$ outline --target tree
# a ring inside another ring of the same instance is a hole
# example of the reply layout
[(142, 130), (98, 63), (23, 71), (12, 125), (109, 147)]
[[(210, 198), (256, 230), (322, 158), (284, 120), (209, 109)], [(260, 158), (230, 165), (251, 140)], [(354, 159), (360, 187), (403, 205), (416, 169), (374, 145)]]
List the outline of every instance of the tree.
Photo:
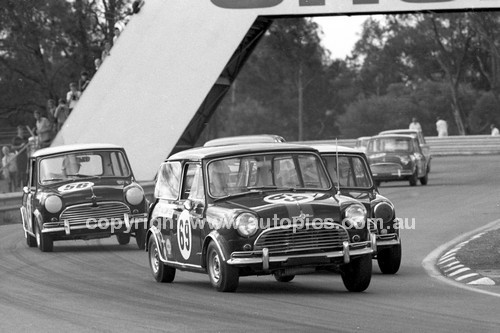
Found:
[[(103, 38), (111, 38), (114, 22), (126, 16), (127, 5), (130, 1), (118, 0), (44, 1), (30, 1), (0, 0), (0, 87), (2, 91), (0, 98), (0, 116), (15, 113), (23, 114), (35, 109), (44, 109), (48, 98), (55, 99), (64, 95), (68, 88), (69, 82), (77, 80), (82, 69), (93, 68), (93, 59), (100, 51), (100, 43)], [(15, 119), (13, 125), (24, 122), (24, 116), (20, 117), (9, 116), (9, 119)]]

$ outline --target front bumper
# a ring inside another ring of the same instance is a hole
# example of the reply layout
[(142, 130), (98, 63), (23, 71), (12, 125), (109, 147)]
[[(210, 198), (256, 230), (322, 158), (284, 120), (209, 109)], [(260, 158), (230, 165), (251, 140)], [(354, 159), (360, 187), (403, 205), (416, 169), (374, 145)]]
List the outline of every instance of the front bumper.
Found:
[(317, 253), (295, 254), (280, 254), (276, 255), (270, 254), (268, 248), (258, 251), (245, 251), (233, 252), (227, 262), (229, 265), (241, 267), (255, 265), (261, 266), (264, 271), (270, 269), (271, 265), (276, 264), (282, 267), (291, 266), (295, 266), (299, 261), (301, 265), (306, 265), (318, 263), (323, 263), (326, 261), (333, 263), (342, 263), (347, 264), (353, 258), (365, 255), (370, 255), (376, 252), (377, 245), (375, 235), (371, 234), (370, 240), (365, 242), (351, 243), (344, 241), (341, 250)]
[(146, 228), (145, 224), (147, 223), (147, 213), (141, 213), (139, 214), (124, 214), (122, 218), (119, 219), (115, 218), (108, 219), (102, 218), (98, 220), (90, 218), (85, 222), (71, 223), (71, 220), (45, 222), (43, 223), (41, 233), (47, 233), (68, 236), (75, 235), (101, 233), (108, 233), (113, 234), (118, 233), (129, 232), (138, 228)]
[(413, 171), (409, 166), (403, 167), (402, 165), (394, 163), (377, 163), (369, 165), (371, 166), (373, 178), (377, 180), (407, 179), (413, 175)]

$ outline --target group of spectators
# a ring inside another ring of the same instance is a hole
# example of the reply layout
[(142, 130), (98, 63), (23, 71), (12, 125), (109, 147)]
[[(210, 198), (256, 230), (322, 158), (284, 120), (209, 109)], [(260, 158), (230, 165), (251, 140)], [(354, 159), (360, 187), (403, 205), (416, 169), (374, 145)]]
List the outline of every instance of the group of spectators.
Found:
[[(448, 125), (446, 121), (441, 117), (437, 117), (436, 126), (436, 130), (439, 138), (440, 137), (447, 137), (448, 135)], [(409, 126), (409, 129), (418, 130), (418, 131), (422, 131), (422, 130), (421, 126), (416, 117), (413, 117), (411, 122)], [(499, 130), (495, 125), (496, 124), (492, 124), (490, 125), (491, 135), (494, 136), (498, 136), (500, 135), (500, 131)]]
[[(48, 147), (71, 113), (77, 104), (82, 94), (89, 84), (91, 79), (89, 71), (83, 70), (80, 74), (80, 78), (76, 81), (69, 83), (69, 89), (64, 97), (57, 99), (57, 104), (55, 99), (47, 99), (46, 113), (36, 109), (33, 113), (36, 122), (34, 129), (27, 126), (17, 126), (17, 134), (12, 140), (10, 145), (6, 145), (1, 148), (1, 155), (0, 176), (7, 182), (7, 190), (10, 192), (20, 189), (26, 177), (28, 156), (36, 149)], [(109, 57), (112, 45), (114, 45), (126, 25), (127, 21), (122, 22), (117, 22), (114, 27), (114, 35), (112, 41), (105, 40), (102, 45), (102, 51), (99, 57), (94, 60), (94, 72), (98, 70), (107, 57)], [(144, 0), (135, 0), (132, 4), (129, 15), (138, 14), (144, 3)], [(29, 131), (29, 136), (25, 133)]]

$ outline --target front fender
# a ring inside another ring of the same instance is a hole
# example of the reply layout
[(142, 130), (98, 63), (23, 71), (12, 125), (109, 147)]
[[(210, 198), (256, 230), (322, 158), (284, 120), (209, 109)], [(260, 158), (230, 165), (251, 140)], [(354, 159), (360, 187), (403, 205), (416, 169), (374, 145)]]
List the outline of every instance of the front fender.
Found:
[(205, 237), (202, 248), (202, 267), (206, 267), (206, 261), (208, 245), (213, 241), (218, 248), (224, 262), (227, 262), (231, 255), (231, 250), (230, 252), (229, 245), (225, 238), (220, 235), (217, 230), (214, 230)]
[(165, 262), (167, 261), (166, 251), (165, 247), (165, 243), (163, 239), (163, 237), (160, 231), (157, 227), (153, 226), (151, 226), (148, 230), (146, 235), (145, 244), (146, 244), (145, 249), (146, 253), (149, 249), (148, 246), (150, 238), (153, 237), (155, 241), (159, 251), (160, 259)]
[(34, 211), (33, 214), (35, 218), (35, 221), (31, 222), (33, 223), (32, 227), (34, 231), (34, 224), (37, 223), (40, 231), (44, 230), (43, 229), (43, 217), (39, 210), (38, 209)]

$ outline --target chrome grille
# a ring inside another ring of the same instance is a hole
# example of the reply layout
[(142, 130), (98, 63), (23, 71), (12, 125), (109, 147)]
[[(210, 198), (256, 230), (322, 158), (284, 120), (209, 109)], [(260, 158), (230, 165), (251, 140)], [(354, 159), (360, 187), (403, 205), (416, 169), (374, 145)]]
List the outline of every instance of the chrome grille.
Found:
[(254, 247), (255, 250), (261, 250), (268, 247), (270, 254), (304, 251), (329, 251), (342, 249), (342, 243), (348, 240), (348, 233), (342, 226), (335, 224), (329, 224), (318, 228), (313, 228), (314, 225), (308, 225), (298, 229), (277, 227), (268, 229), (261, 233), (255, 242)]
[(374, 164), (370, 165), (373, 174), (374, 173), (396, 173), (400, 170), (402, 170), (402, 168), (400, 164), (394, 164), (388, 163), (380, 164), (382, 163), (378, 164)]
[(88, 219), (94, 219), (98, 221), (101, 219), (106, 219), (111, 222), (111, 219), (118, 219), (123, 220), (125, 214), (129, 214), (130, 210), (128, 206), (121, 202), (98, 202), (96, 207), (93, 207), (92, 204), (82, 204), (68, 207), (61, 213), (60, 220), (63, 221), (68, 220), (70, 225), (75, 225), (86, 224)]

